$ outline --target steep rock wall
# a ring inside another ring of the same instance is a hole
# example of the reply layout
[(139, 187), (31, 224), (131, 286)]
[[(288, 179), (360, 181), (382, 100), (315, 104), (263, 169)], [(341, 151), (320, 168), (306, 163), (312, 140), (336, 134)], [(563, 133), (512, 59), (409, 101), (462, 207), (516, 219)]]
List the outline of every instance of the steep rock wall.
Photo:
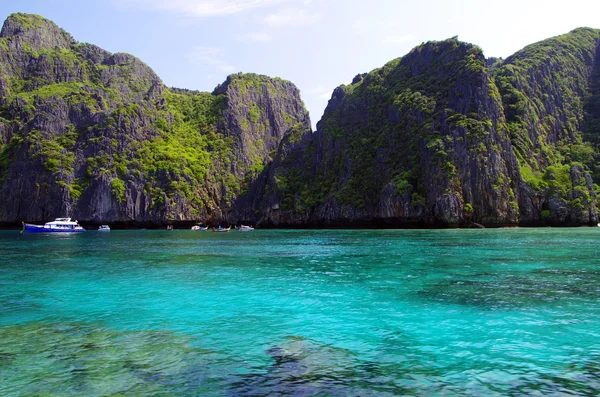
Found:
[(479, 48), (453, 39), (421, 45), (405, 56), (367, 74), (357, 75), (351, 84), (335, 90), (317, 130), (286, 150), (288, 158), (274, 162), (267, 184), (268, 200), (263, 204), (262, 221), (269, 224), (335, 225), (458, 226), (474, 222), (492, 226), (515, 225), (594, 225), (598, 222), (597, 201), (592, 171), (598, 170), (597, 95), (593, 88), (600, 86), (597, 63), (599, 31), (585, 28), (529, 46), (506, 60), (486, 60)]
[[(520, 181), (515, 169), (516, 159), (512, 154), (498, 93), (479, 48), (453, 40), (429, 43), (414, 50), (409, 54), (365, 75), (357, 75), (352, 85), (336, 88), (323, 117), (309, 143), (302, 143), (310, 155), (296, 154), (299, 159), (278, 172), (279, 178), (274, 178), (271, 190), (283, 190), (280, 206), (284, 212), (292, 210), (290, 222), (297, 216), (310, 223), (337, 224), (349, 223), (366, 224), (373, 221), (393, 225), (460, 225), (474, 220), (485, 223), (510, 224), (519, 221), (513, 189)], [(289, 181), (298, 179), (298, 175), (306, 182), (290, 192)], [(280, 222), (267, 216), (266, 222)]]
[(134, 56), (121, 53), (111, 54), (91, 44), (80, 44), (50, 21), (35, 15), (15, 14), (7, 19), (0, 34), (0, 222), (11, 225), (22, 220), (39, 222), (61, 216), (70, 216), (84, 222), (117, 222), (134, 225), (158, 225), (173, 221), (212, 222), (235, 221), (234, 201), (254, 180), (270, 159), (286, 131), (300, 122), (310, 122), (296, 87), (287, 81), (251, 74), (232, 75), (213, 94), (167, 88), (150, 68)]
[(166, 87), (152, 69), (132, 55), (108, 52), (91, 44), (79, 43), (53, 23), (37, 15), (13, 14), (6, 21), (0, 33), (0, 224), (15, 224), (23, 220), (39, 222), (66, 215), (85, 222), (159, 226), (169, 222), (228, 223), (246, 222), (290, 227), (347, 226), (468, 226), (475, 222), (491, 226), (518, 225), (595, 225), (598, 221), (596, 189), (600, 179), (600, 31), (584, 28), (528, 46), (505, 60), (484, 58), (481, 48), (455, 39), (427, 43), (374, 71), (357, 75), (351, 84), (336, 88), (314, 133), (297, 88), (287, 80), (252, 74), (232, 74), (211, 93)]

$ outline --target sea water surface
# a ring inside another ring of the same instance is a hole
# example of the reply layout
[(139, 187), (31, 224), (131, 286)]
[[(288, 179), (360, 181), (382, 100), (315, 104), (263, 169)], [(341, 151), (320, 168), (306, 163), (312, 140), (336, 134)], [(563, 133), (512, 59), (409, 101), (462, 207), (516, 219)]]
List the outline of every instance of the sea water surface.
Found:
[(256, 230), (252, 232), (211, 233), (186, 230), (94, 232), (71, 235), (39, 235), (0, 231), (0, 396), (459, 396), (600, 396), (600, 228), (545, 229), (445, 230)]

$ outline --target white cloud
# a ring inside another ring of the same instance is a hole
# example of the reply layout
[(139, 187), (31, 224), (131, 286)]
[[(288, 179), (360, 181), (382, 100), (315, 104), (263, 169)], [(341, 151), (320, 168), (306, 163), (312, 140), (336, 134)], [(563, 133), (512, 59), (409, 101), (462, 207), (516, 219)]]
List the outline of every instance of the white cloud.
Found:
[(241, 34), (236, 36), (237, 39), (241, 41), (267, 42), (273, 41), (273, 36), (265, 32), (249, 32), (247, 33)]
[(271, 6), (286, 0), (113, 0), (113, 4), (117, 6), (128, 6), (144, 8), (152, 8), (176, 13), (193, 17), (204, 17), (219, 16), (235, 14), (254, 9)]
[(309, 13), (307, 10), (294, 8), (287, 8), (271, 14), (265, 18), (264, 22), (269, 25), (278, 27), (289, 26), (297, 26), (314, 24), (321, 18), (321, 14)]
[(187, 60), (195, 65), (210, 69), (215, 69), (221, 72), (228, 73), (232, 73), (235, 71), (235, 67), (225, 60), (226, 56), (224, 51), (218, 48), (197, 46), (193, 48), (193, 50), (186, 55)]

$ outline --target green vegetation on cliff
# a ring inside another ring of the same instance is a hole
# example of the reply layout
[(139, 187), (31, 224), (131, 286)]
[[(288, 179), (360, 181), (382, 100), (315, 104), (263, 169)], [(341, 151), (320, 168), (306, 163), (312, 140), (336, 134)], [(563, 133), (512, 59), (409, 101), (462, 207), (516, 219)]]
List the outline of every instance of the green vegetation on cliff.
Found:
[(541, 196), (548, 198), (554, 196), (569, 202), (571, 207), (579, 205), (579, 195), (573, 193), (574, 189), (580, 189), (586, 203), (591, 203), (590, 193), (584, 187), (585, 181), (573, 181), (568, 177), (570, 168), (582, 164), (595, 175), (595, 183), (600, 182), (597, 173), (598, 147), (600, 132), (596, 124), (600, 113), (594, 112), (600, 83), (597, 60), (600, 41), (600, 30), (581, 28), (569, 33), (530, 45), (505, 60), (502, 65), (494, 69), (495, 78), (501, 93), (512, 144), (521, 165), (522, 178)]
[[(20, 164), (26, 164), (38, 173), (33, 184), (50, 200), (65, 201), (65, 194), (82, 214), (76, 217), (102, 216), (88, 202), (105, 186), (116, 202), (102, 207), (115, 207), (121, 217), (138, 216), (159, 221), (178, 218), (197, 219), (218, 216), (218, 212), (231, 206), (244, 186), (248, 187), (266, 165), (284, 132), (307, 116), (296, 89), (290, 82), (253, 74), (235, 74), (213, 93), (166, 88), (150, 68), (134, 56), (120, 53), (111, 54), (91, 44), (75, 42), (68, 34), (51, 22), (37, 15), (14, 14), (5, 22), (0, 39), (0, 184), (8, 192), (10, 183), (15, 183)], [(132, 207), (138, 215), (126, 214)]]
[[(466, 225), (473, 221), (493, 225), (540, 224), (592, 224), (598, 219), (593, 181), (600, 184), (600, 31), (584, 28), (528, 46), (505, 60), (484, 57), (480, 47), (453, 39), (424, 43), (406, 55), (336, 88), (315, 133), (310, 132), (310, 121), (296, 87), (288, 81), (256, 74), (234, 74), (210, 93), (165, 87), (157, 75), (132, 54), (109, 53), (91, 44), (79, 43), (49, 20), (34, 15), (14, 14), (5, 21), (0, 41), (0, 222), (69, 214), (79, 219), (160, 222), (169, 220), (280, 222), (314, 225), (380, 221), (391, 224)], [(24, 196), (34, 198), (22, 206)]]
[(369, 217), (376, 216), (385, 196), (400, 197), (415, 213), (433, 201), (427, 174), (434, 172), (441, 178), (437, 183), (444, 186), (443, 194), (457, 194), (462, 197), (462, 184), (456, 170), (464, 149), (471, 152), (487, 151), (487, 137), (493, 127), (491, 117), (473, 97), (479, 83), (493, 96), (500, 97), (487, 72), (485, 59), (480, 48), (452, 39), (440, 42), (431, 42), (416, 48), (404, 57), (392, 61), (381, 68), (356, 77), (352, 85), (337, 87), (318, 127), (319, 131), (308, 150), (312, 155), (303, 154), (305, 161), (314, 162), (316, 157), (323, 157), (324, 165), (315, 164), (307, 169), (318, 168), (316, 175), (304, 174), (304, 183), (298, 186), (297, 175), (303, 173), (302, 168), (291, 168), (287, 174), (281, 173), (277, 179), (284, 196), (284, 209), (293, 209), (293, 203), (302, 210), (320, 205), (329, 200), (334, 200), (349, 211), (361, 211)]
[(478, 47), (452, 39), (424, 44), (379, 69), (355, 77), (354, 81), (335, 90), (314, 136), (305, 148), (293, 152), (274, 173), (274, 183), (281, 196), (282, 210), (291, 212), (302, 218), (316, 216), (334, 221), (340, 219), (398, 218), (429, 223), (459, 223), (471, 220), (491, 224), (537, 223), (541, 220), (576, 224), (594, 223), (597, 218), (596, 197), (588, 172), (597, 183), (600, 175), (600, 71), (599, 30), (582, 28), (527, 47), (505, 60), (485, 58)]

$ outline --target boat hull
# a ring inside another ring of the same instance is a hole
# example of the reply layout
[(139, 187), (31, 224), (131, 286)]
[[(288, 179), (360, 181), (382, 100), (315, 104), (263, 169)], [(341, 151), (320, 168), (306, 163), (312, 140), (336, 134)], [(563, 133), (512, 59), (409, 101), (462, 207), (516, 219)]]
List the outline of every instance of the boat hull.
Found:
[(60, 228), (49, 228), (44, 226), (28, 224), (24, 224), (24, 230), (30, 233), (78, 233), (85, 232), (85, 229), (80, 227), (71, 229), (67, 228), (62, 229)]

